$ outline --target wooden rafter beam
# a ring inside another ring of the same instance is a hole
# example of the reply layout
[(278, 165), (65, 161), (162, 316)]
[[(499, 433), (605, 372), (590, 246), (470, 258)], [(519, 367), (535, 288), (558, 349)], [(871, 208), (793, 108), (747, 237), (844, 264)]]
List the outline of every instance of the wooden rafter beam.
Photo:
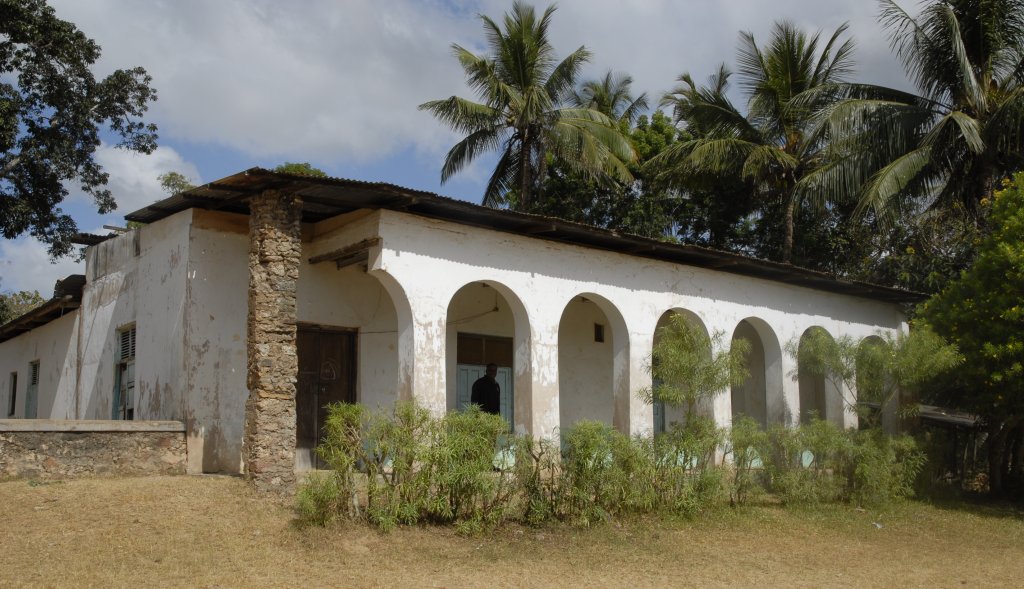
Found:
[(372, 237), (339, 249), (312, 257), (308, 259), (308, 264), (314, 264), (331, 261), (335, 262), (339, 269), (354, 264), (367, 261), (369, 257), (369, 252), (370, 248), (378, 246), (381, 242), (381, 237)]

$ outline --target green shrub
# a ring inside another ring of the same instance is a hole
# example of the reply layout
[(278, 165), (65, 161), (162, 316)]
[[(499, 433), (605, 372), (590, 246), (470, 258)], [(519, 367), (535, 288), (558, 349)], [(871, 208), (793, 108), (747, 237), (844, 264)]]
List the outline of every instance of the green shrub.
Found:
[(730, 488), (730, 503), (734, 505), (744, 503), (763, 489), (760, 482), (761, 467), (768, 448), (768, 436), (757, 421), (747, 416), (740, 416), (734, 420), (729, 435), (729, 452), (732, 456)]
[(809, 423), (796, 428), (774, 427), (768, 432), (768, 459), (765, 465), (770, 482), (769, 487), (785, 504), (802, 504), (834, 501), (842, 497), (844, 488), (843, 468), (851, 446), (850, 435), (828, 421), (814, 419)]
[(425, 465), (431, 469), (430, 514), (434, 519), (444, 522), (459, 522), (465, 531), (476, 530), (498, 523), (504, 519), (514, 492), (510, 471), (495, 467), (495, 453), (511, 449), (507, 423), (501, 416), (482, 412), (476, 405), (465, 411), (446, 415), (441, 421), (441, 426)]
[(347, 495), (343, 491), (337, 473), (323, 473), (315, 472), (309, 474), (306, 479), (299, 487), (296, 496), (296, 507), (300, 525), (324, 526), (334, 521), (345, 514), (347, 509), (346, 502)]
[(723, 442), (723, 431), (717, 428), (713, 420), (701, 417), (692, 417), (683, 425), (675, 424), (667, 431), (655, 437), (653, 447), (655, 469), (652, 474), (659, 508), (682, 514), (692, 514), (720, 499), (723, 492), (723, 480), (721, 470), (715, 463), (716, 452)]
[(531, 436), (519, 436), (515, 442), (514, 480), (516, 484), (516, 494), (520, 503), (520, 511), (523, 521), (530, 525), (540, 525), (554, 519), (559, 511), (562, 500), (562, 490), (558, 445), (548, 440), (536, 439)]
[(881, 505), (896, 499), (912, 496), (915, 481), (925, 464), (925, 456), (911, 436), (891, 437), (876, 429), (859, 431), (851, 434), (854, 440), (851, 449), (847, 472), (847, 495), (850, 500), (860, 505)]

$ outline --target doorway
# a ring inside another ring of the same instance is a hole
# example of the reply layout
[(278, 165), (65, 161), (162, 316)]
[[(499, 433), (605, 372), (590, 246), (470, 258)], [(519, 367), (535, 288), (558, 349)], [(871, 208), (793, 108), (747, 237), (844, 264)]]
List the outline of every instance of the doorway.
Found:
[(330, 403), (341, 402), (355, 403), (356, 399), (357, 331), (348, 329), (313, 326), (299, 326), (297, 336), (297, 349), (298, 369), (296, 407), (296, 470), (305, 470), (324, 467), (315, 452), (327, 414), (325, 407)]
[(512, 429), (514, 422), (514, 386), (512, 369), (513, 355), (513, 338), (461, 333), (457, 334), (457, 354), (456, 375), (457, 383), (456, 410), (462, 410), (470, 405), (472, 385), (476, 380), (484, 375), (487, 364), (494, 363), (499, 367), (496, 377), (500, 392), (500, 414)]

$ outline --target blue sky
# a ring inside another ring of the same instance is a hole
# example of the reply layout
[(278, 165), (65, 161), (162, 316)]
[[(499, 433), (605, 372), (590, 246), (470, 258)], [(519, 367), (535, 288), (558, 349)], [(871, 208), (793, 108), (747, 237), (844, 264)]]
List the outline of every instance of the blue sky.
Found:
[[(473, 201), (480, 198), (493, 158), (484, 159), (442, 186), (438, 175), (445, 152), (458, 139), (416, 105), (455, 94), (470, 96), (449, 46), (454, 42), (476, 51), (484, 51), (479, 13), (499, 20), (512, 1), (408, 0), (216, 0), (137, 1), (129, 0), (50, 0), (59, 17), (72, 22), (101, 45), (104, 54), (94, 69), (99, 77), (117, 68), (145, 67), (160, 95), (147, 118), (160, 127), (159, 150), (145, 157), (102, 146), (96, 156), (110, 174), (110, 187), (120, 206), (113, 214), (100, 216), (82, 195), (73, 193), (64, 206), (84, 231), (100, 231), (103, 225), (123, 225), (123, 215), (163, 197), (156, 179), (161, 172), (180, 171), (196, 182), (208, 182), (254, 166), (272, 167), (284, 161), (309, 162), (333, 176), (387, 182)], [(739, 30), (752, 31), (758, 40), (766, 39), (773, 20), (788, 19), (808, 30), (824, 30), (825, 37), (846, 21), (856, 42), (857, 80), (905, 87), (906, 81), (875, 18), (877, 3), (862, 0), (562, 0), (554, 17), (550, 37), (560, 56), (584, 44), (594, 55), (585, 76), (596, 77), (608, 69), (633, 75), (635, 93), (647, 92), (653, 105), (684, 70), (703, 81), (724, 61), (732, 64)], [(27, 237), (0, 241), (0, 290), (37, 290), (49, 297), (56, 279), (84, 271), (81, 264), (66, 259), (51, 265), (41, 244)]]

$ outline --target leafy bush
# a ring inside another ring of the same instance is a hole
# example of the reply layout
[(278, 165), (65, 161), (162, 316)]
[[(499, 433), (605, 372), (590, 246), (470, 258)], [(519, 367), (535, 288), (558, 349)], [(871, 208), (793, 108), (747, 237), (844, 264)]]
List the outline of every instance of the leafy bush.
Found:
[(675, 424), (666, 432), (655, 437), (653, 447), (655, 468), (652, 472), (658, 508), (682, 514), (691, 514), (700, 510), (720, 499), (723, 492), (722, 470), (715, 465), (716, 452), (723, 442), (723, 431), (717, 428), (713, 420), (701, 417), (693, 417), (683, 426)]
[(344, 514), (346, 510), (345, 501), (347, 494), (342, 490), (337, 473), (323, 473), (315, 472), (309, 474), (303, 484), (299, 487), (296, 497), (296, 506), (300, 525), (307, 525), (324, 526), (334, 521)]
[(851, 432), (853, 440), (847, 468), (848, 477), (846, 493), (848, 499), (860, 505), (877, 505), (887, 503), (894, 499), (912, 496), (915, 481), (925, 464), (925, 456), (911, 436), (891, 437), (876, 429)]
[(761, 490), (759, 478), (762, 462), (768, 448), (768, 436), (757, 421), (747, 416), (740, 416), (734, 420), (729, 435), (729, 452), (733, 456), (730, 486), (730, 502), (735, 505), (744, 503)]
[(848, 457), (852, 442), (849, 434), (830, 422), (813, 418), (810, 423), (797, 428), (775, 427), (768, 432), (768, 459), (765, 466), (770, 482), (770, 488), (784, 503), (801, 504), (835, 501), (843, 496), (844, 488), (843, 467)]
[[(768, 489), (789, 504), (845, 500), (874, 505), (910, 494), (925, 459), (910, 437), (890, 438), (876, 430), (844, 432), (829, 422), (818, 420), (796, 429), (777, 427), (765, 432), (754, 419), (738, 417), (727, 435), (709, 418), (693, 417), (654, 438), (631, 438), (600, 422), (583, 421), (564, 431), (564, 451), (551, 441), (509, 435), (504, 419), (475, 408), (437, 418), (411, 403), (398, 403), (391, 414), (367, 411), (358, 405), (331, 404), (318, 453), (332, 468), (330, 474), (311, 473), (295, 498), (300, 523), (322, 526), (341, 518), (362, 519), (382, 529), (425, 522), (452, 524), (462, 533), (477, 533), (512, 519), (536, 526), (554, 520), (587, 526), (624, 515), (654, 513), (690, 515), (721, 501), (727, 491), (732, 504), (742, 504)], [(716, 464), (717, 453), (727, 439), (726, 452), (732, 463)], [(361, 491), (362, 470), (365, 474), (365, 495)]]

